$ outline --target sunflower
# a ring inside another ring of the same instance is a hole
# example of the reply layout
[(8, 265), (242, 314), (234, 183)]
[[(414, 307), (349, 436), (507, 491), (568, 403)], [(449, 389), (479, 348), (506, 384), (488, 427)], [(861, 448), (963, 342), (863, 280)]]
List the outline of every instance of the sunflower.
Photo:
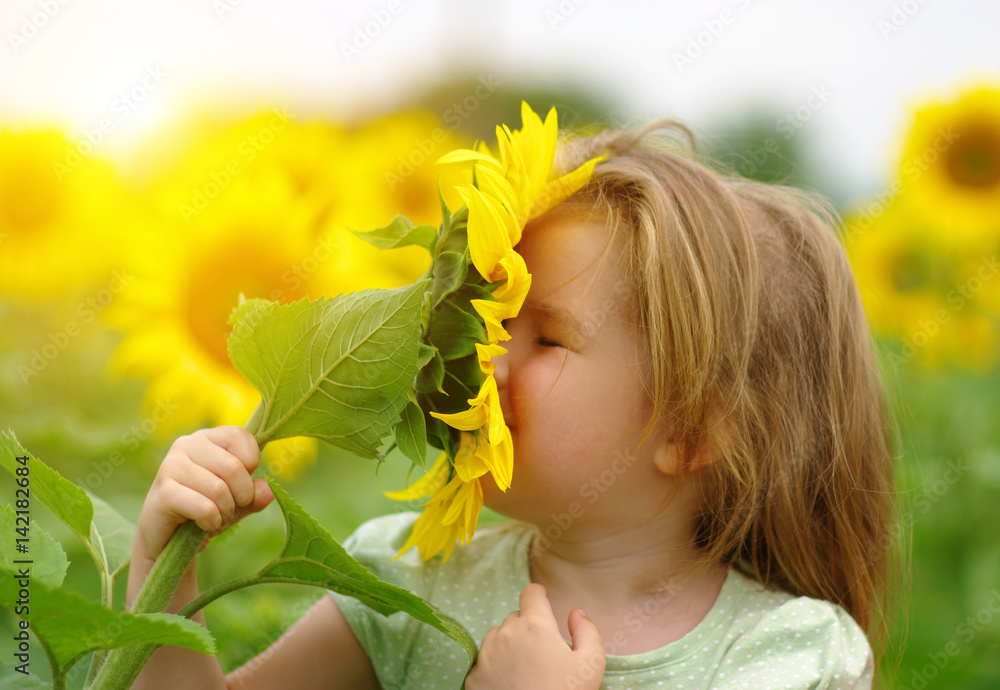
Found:
[[(112, 362), (117, 373), (148, 377), (146, 408), (166, 399), (176, 403), (176, 412), (158, 428), (163, 434), (202, 424), (244, 424), (259, 401), (259, 394), (232, 366), (227, 355), (228, 319), (240, 296), (288, 302), (307, 296), (331, 295), (367, 288), (392, 288), (415, 281), (427, 266), (426, 254), (413, 247), (392, 252), (406, 255), (389, 264), (384, 253), (353, 236), (336, 222), (342, 211), (319, 201), (329, 176), (308, 171), (310, 164), (328, 166), (338, 158), (337, 139), (310, 132), (296, 134), (294, 122), (285, 123), (287, 139), (306, 148), (325, 140), (324, 151), (305, 151), (296, 156), (288, 142), (260, 152), (226, 180), (218, 172), (227, 169), (227, 155), (240, 156), (240, 143), (277, 119), (272, 115), (236, 124), (234, 133), (218, 136), (215, 144), (188, 154), (172, 173), (150, 176), (153, 213), (134, 257), (138, 282), (116, 312), (116, 324), (127, 334)], [(315, 440), (289, 439), (268, 444), (264, 453), (272, 472), (286, 479), (315, 455)], [(186, 218), (180, 205), (200, 189), (213, 194)], [(205, 181), (216, 181), (217, 187), (204, 188)]]
[(73, 144), (57, 130), (10, 131), (0, 129), (0, 294), (23, 300), (49, 299), (90, 291), (94, 286), (106, 284), (114, 271), (124, 268), (116, 249), (122, 245), (119, 229), (126, 226), (135, 207), (110, 166), (92, 154), (92, 148)]
[(985, 86), (967, 92), (952, 103), (934, 103), (917, 111), (905, 145), (899, 168), (900, 183), (923, 212), (936, 219), (944, 231), (959, 231), (967, 235), (981, 237), (985, 232), (993, 243), (1000, 235), (1000, 114), (1000, 89)]
[(514, 131), (506, 126), (497, 127), (498, 155), (492, 155), (486, 145), (455, 151), (438, 160), (443, 164), (473, 162), (475, 185), (455, 188), (468, 208), (467, 233), (471, 261), (484, 281), (495, 285), (489, 299), (473, 299), (470, 304), (484, 321), (487, 342), (475, 345), (483, 381), (476, 396), (468, 400), (468, 409), (449, 414), (430, 412), (431, 416), (459, 431), (459, 445), (449, 465), (447, 450), (441, 454), (431, 471), (407, 490), (387, 495), (400, 501), (431, 495), (400, 555), (415, 545), (425, 561), (442, 552), (447, 561), (457, 540), (465, 544), (472, 538), (483, 503), (480, 479), (488, 472), (501, 490), (509, 488), (513, 469), (513, 444), (500, 405), (492, 358), (507, 352), (499, 343), (510, 338), (503, 326), (503, 320), (516, 317), (530, 288), (531, 277), (522, 258), (515, 250), (525, 224), (565, 200), (588, 181), (598, 157), (563, 175), (554, 169), (558, 132), (556, 110), (551, 108), (544, 122), (528, 105), (522, 102), (522, 128)]
[[(937, 368), (951, 363), (978, 370), (990, 366), (996, 356), (995, 308), (990, 307), (994, 288), (990, 266), (984, 266), (982, 258), (958, 234), (945, 231), (904, 195), (891, 200), (882, 213), (875, 217), (857, 213), (846, 218), (846, 247), (864, 307), (873, 331), (898, 343), (902, 353), (890, 353), (890, 360), (897, 365), (911, 360), (922, 366)], [(970, 348), (976, 356), (968, 356)]]
[[(471, 143), (459, 137), (434, 114), (421, 108), (386, 114), (368, 121), (351, 132), (348, 143), (353, 174), (364, 181), (370, 195), (370, 205), (378, 209), (383, 218), (391, 218), (397, 214), (403, 215), (416, 224), (436, 224), (441, 211), (438, 193), (439, 187), (449, 207), (456, 208), (462, 203), (454, 187), (471, 183), (471, 171), (451, 166), (443, 170), (434, 163), (443, 153)], [(344, 219), (346, 224), (360, 228), (375, 227), (359, 219)]]

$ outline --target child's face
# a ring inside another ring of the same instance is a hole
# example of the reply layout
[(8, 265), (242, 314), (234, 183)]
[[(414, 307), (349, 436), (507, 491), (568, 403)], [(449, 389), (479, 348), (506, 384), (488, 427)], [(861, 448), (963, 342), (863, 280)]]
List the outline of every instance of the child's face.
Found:
[(504, 323), (511, 336), (506, 356), (494, 359), (501, 402), (514, 442), (514, 466), (512, 487), (502, 494), (489, 478), (484, 483), (486, 504), (497, 512), (544, 527), (553, 521), (552, 513), (587, 511), (587, 518), (606, 519), (610, 512), (639, 508), (632, 502), (637, 494), (662, 496), (661, 492), (650, 492), (650, 482), (663, 482), (663, 476), (654, 471), (647, 445), (637, 454), (628, 454), (648, 420), (652, 403), (640, 380), (640, 348), (630, 328), (622, 320), (627, 293), (614, 248), (601, 265), (608, 232), (603, 224), (562, 213), (528, 226), (518, 247), (532, 275), (532, 286), (519, 316)]

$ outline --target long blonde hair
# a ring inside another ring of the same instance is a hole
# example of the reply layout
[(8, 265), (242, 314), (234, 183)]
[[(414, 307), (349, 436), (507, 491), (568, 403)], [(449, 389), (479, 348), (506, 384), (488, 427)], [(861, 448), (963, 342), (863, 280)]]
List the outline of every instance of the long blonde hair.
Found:
[[(604, 152), (591, 180), (567, 203), (604, 214), (613, 228), (630, 282), (631, 318), (647, 350), (653, 411), (648, 430), (661, 428), (682, 448), (689, 476), (697, 476), (702, 500), (697, 539), (707, 561), (730, 564), (767, 586), (834, 602), (844, 607), (876, 643), (884, 644), (889, 622), (879, 609), (890, 580), (896, 521), (896, 499), (893, 454), (895, 435), (870, 334), (850, 267), (835, 233), (836, 217), (818, 197), (792, 188), (764, 184), (718, 172), (697, 161), (670, 133), (691, 133), (678, 123), (660, 122), (639, 131), (615, 131), (570, 140), (561, 148), (561, 162), (568, 170)], [(694, 472), (696, 454), (706, 448), (714, 449), (714, 460)]]

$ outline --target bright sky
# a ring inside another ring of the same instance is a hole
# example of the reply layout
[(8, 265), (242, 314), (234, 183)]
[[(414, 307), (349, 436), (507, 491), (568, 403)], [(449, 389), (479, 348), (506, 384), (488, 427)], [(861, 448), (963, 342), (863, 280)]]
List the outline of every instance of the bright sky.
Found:
[(461, 67), (503, 82), (561, 80), (591, 83), (616, 94), (626, 115), (644, 119), (660, 115), (677, 117), (704, 131), (761, 103), (793, 118), (798, 127), (789, 129), (789, 119), (777, 133), (800, 137), (820, 169), (830, 169), (842, 196), (861, 197), (880, 187), (890, 173), (913, 105), (936, 97), (947, 98), (978, 79), (1000, 83), (1000, 4), (991, 0), (711, 0), (696, 3), (612, 0), (367, 0), (348, 3), (300, 0), (3, 0), (0, 10), (0, 122), (33, 123), (56, 121), (78, 136), (107, 117), (115, 123), (107, 138), (108, 151), (126, 149), (166, 120), (200, 102), (284, 103), (295, 112), (351, 115), (389, 106)]

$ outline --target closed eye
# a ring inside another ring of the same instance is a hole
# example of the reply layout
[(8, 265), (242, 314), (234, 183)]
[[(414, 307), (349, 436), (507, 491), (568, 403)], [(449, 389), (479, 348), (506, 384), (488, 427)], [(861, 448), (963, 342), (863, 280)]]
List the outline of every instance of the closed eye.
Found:
[(535, 338), (535, 343), (543, 347), (564, 347), (561, 343), (550, 339), (540, 335)]

